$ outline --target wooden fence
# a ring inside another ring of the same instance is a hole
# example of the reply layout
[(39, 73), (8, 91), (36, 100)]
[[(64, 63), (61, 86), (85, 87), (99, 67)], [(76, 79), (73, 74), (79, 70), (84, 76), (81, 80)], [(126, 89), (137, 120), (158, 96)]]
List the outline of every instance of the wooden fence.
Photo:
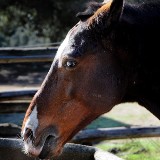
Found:
[[(160, 127), (145, 127), (141, 126), (143, 127), (126, 128), (122, 127), (123, 128), (102, 129), (92, 130), (88, 130), (81, 132), (73, 138), (72, 142), (80, 143), (81, 142), (92, 141), (97, 140), (118, 139), (130, 138), (151, 137), (159, 137), (160, 135)], [(57, 46), (55, 45), (54, 47), (50, 47), (26, 48), (1, 48), (0, 51), (0, 63), (4, 64), (5, 63), (9, 63), (30, 62), (43, 62), (52, 61), (58, 48), (58, 44)], [(22, 90), (12, 91), (0, 92), (0, 113), (10, 113), (14, 112), (18, 113), (20, 112), (24, 113), (26, 110), (29, 104), (31, 99), (36, 92), (38, 90), (34, 89), (29, 89), (31, 90)]]
[[(50, 47), (46, 48), (47, 47), (29, 48), (1, 48), (0, 51), (0, 63), (2, 64), (9, 63), (32, 62), (45, 62), (52, 61), (58, 48), (59, 47), (55, 45), (54, 47)], [(17, 159), (17, 155), (19, 159), (20, 160), (31, 160), (36, 158), (30, 158), (27, 156), (21, 151), (23, 147), (22, 142), (20, 139), (15, 139), (16, 136), (21, 134), (20, 133), (21, 129), (20, 126), (14, 124), (2, 123), (4, 124), (0, 124), (0, 137), (4, 137), (0, 139), (0, 160), (2, 159), (6, 159), (11, 160)], [(29, 89), (31, 90), (26, 90), (6, 91), (0, 92), (0, 114), (11, 113), (15, 112), (18, 113), (24, 113), (26, 110), (29, 104), (31, 99), (36, 92), (38, 90), (34, 89)], [(87, 160), (95, 159), (96, 160), (122, 160), (122, 159), (108, 152), (105, 152), (97, 149), (93, 147), (67, 143), (65, 146), (61, 155), (58, 159), (59, 160), (75, 159), (80, 160), (80, 159)], [(72, 142), (76, 143), (76, 142), (77, 137), (74, 138)], [(10, 138), (14, 137), (14, 139)]]
[(28, 62), (43, 62), (52, 61), (54, 57), (56, 52), (57, 52), (58, 47), (39, 47), (37, 48), (0, 48), (0, 63), (11, 63)]

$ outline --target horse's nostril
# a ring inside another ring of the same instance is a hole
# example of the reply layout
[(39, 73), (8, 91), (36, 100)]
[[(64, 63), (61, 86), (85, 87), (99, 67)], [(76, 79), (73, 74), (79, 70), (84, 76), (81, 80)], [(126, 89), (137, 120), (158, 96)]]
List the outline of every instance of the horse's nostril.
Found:
[(33, 140), (33, 132), (30, 128), (26, 128), (24, 134), (23, 140), (27, 141), (27, 139), (29, 139)]

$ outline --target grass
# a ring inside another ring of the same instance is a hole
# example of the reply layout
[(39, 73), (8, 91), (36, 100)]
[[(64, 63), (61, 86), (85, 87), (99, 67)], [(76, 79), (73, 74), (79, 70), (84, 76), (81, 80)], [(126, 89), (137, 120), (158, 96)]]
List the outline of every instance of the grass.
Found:
[(87, 128), (104, 128), (113, 127), (130, 126), (160, 126), (160, 120), (157, 118), (146, 109), (144, 107), (140, 106), (136, 103), (124, 103), (126, 104), (121, 104), (114, 107), (111, 111), (107, 113), (102, 115), (94, 121), (89, 125), (88, 124)]
[[(131, 103), (127, 103), (125, 104), (119, 105), (117, 106), (110, 112), (101, 116), (97, 119), (87, 126), (87, 128), (103, 128), (112, 127), (131, 126), (160, 126), (160, 121), (147, 110), (144, 107), (140, 106), (136, 103), (130, 104)], [(160, 160), (160, 138), (139, 138), (137, 139), (113, 140), (109, 140), (101, 142), (97, 144), (95, 144), (96, 147), (106, 151), (112, 152), (114, 154), (126, 160)]]
[(95, 145), (96, 147), (106, 151), (108, 151), (126, 160), (160, 160), (160, 139), (158, 138), (148, 138), (142, 139), (143, 138), (139, 139), (134, 139), (114, 141), (106, 141)]

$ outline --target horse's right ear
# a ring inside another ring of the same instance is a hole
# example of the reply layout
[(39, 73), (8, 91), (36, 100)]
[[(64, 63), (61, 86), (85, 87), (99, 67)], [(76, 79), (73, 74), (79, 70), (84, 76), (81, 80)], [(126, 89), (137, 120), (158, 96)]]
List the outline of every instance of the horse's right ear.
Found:
[(88, 21), (89, 25), (89, 26), (98, 28), (102, 28), (107, 30), (113, 27), (113, 25), (117, 23), (118, 22), (123, 10), (123, 0), (108, 0), (103, 6), (96, 11), (92, 17), (90, 17)]

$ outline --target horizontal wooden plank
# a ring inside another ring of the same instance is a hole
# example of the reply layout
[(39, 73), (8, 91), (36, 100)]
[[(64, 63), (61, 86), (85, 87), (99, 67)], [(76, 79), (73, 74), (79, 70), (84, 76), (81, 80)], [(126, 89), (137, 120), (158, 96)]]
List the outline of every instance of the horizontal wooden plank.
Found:
[(7, 138), (8, 137), (18, 137), (19, 136), (21, 131), (21, 127), (17, 125), (9, 123), (2, 123), (4, 124), (0, 124), (0, 137), (6, 138), (5, 137)]
[(0, 48), (0, 63), (10, 63), (27, 62), (42, 62), (53, 61), (55, 55), (57, 51), (58, 47), (36, 47), (32, 48)]
[(0, 116), (0, 121), (1, 125), (3, 123), (10, 123), (15, 124), (21, 126), (25, 115), (25, 113), (1, 113)]
[(0, 111), (1, 115), (3, 113), (22, 113), (26, 112), (27, 109), (29, 105), (29, 102), (19, 102), (13, 101), (15, 102), (0, 102)]
[(154, 126), (149, 127), (143, 126), (139, 127), (132, 127), (128, 128), (124, 127), (108, 128), (91, 129), (85, 130), (82, 131), (77, 134), (71, 141), (71, 142), (78, 143), (85, 143), (99, 141), (107, 140), (118, 139), (136, 138), (153, 137), (160, 137), (160, 127)]
[(0, 92), (0, 101), (4, 101), (15, 100), (30, 100), (37, 91), (37, 89), (31, 89), (27, 90), (21, 90), (7, 91)]
[[(106, 140), (124, 139), (133, 138), (142, 138), (155, 137), (159, 137), (160, 135), (160, 127), (158, 126), (141, 126), (139, 127), (132, 127), (128, 128), (124, 127), (106, 128), (88, 129), (83, 130), (79, 132), (74, 136), (70, 142), (74, 143), (85, 144), (89, 143), (98, 142)], [(16, 117), (18, 118), (18, 114)], [(21, 119), (23, 117), (19, 118)], [(22, 116), (21, 114), (19, 115)], [(23, 116), (24, 118), (24, 115)]]

